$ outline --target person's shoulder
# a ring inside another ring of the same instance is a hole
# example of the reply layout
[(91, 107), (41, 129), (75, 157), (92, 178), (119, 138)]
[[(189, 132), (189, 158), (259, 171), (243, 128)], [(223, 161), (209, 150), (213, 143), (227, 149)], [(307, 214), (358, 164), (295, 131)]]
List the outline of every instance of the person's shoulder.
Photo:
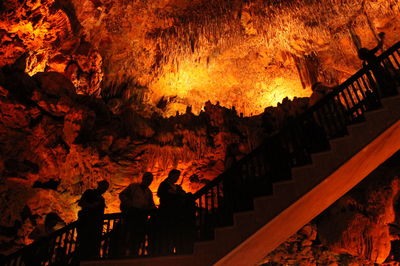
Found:
[(136, 183), (132, 183), (128, 185), (122, 192), (129, 192), (137, 189), (140, 185), (141, 184)]
[(82, 194), (82, 198), (87, 197), (95, 196), (96, 195), (96, 191), (93, 189), (88, 189)]
[(158, 188), (158, 192), (167, 190), (170, 186), (168, 182), (165, 180), (161, 182)]
[(131, 183), (125, 188), (128, 189), (133, 188), (138, 186), (141, 184), (137, 183)]
[(39, 240), (40, 238), (44, 237), (46, 233), (45, 226), (44, 224), (38, 224), (29, 235), (28, 238), (35, 240)]
[(129, 190), (135, 190), (139, 188), (140, 188), (140, 184), (138, 183), (132, 183), (126, 188)]
[(161, 182), (159, 187), (167, 187), (171, 186), (169, 182), (166, 180), (165, 180)]

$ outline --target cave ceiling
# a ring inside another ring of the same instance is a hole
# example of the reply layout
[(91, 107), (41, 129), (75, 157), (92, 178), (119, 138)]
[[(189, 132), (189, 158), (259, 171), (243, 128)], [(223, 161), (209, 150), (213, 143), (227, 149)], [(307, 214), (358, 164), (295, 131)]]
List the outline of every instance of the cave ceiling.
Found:
[[(387, 36), (386, 44), (391, 45), (399, 39), (399, 0), (271, 0), (267, 1), (257, 0), (119, 0), (4, 0), (1, 4), (0, 36), (1, 40), (0, 65), (11, 63), (24, 53), (28, 53), (26, 72), (32, 75), (41, 71), (54, 71), (62, 73), (72, 80), (79, 93), (96, 95), (107, 100), (114, 99), (113, 104), (130, 104), (141, 110), (158, 110), (168, 115), (184, 111), (188, 105), (197, 113), (208, 99), (227, 107), (234, 106), (246, 115), (261, 113), (268, 105), (275, 105), (285, 97), (301, 97), (310, 95), (310, 84), (318, 80), (332, 85), (341, 82), (357, 70), (362, 65), (356, 56), (356, 43), (360, 42), (362, 46), (372, 47), (376, 42), (378, 32), (385, 31)], [(310, 69), (310, 62), (315, 66)]]

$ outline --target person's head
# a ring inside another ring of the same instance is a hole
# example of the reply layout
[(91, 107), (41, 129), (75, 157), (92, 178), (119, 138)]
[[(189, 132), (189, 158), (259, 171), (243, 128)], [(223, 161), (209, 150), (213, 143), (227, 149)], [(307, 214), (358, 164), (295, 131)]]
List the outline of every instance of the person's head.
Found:
[(366, 48), (360, 48), (358, 51), (358, 56), (361, 60), (365, 60), (367, 59), (369, 54), (370, 54), (370, 50), (369, 50)]
[(145, 172), (142, 177), (142, 181), (141, 184), (146, 187), (149, 187), (153, 180), (153, 174), (149, 172)]
[(316, 91), (319, 86), (323, 84), (320, 82), (315, 82), (312, 86), (311, 88), (313, 92)]
[(62, 222), (64, 221), (59, 217), (59, 215), (58, 214), (54, 212), (51, 212), (46, 215), (44, 223), (46, 228), (47, 228), (51, 229), (57, 225), (57, 223)]
[(171, 182), (176, 183), (178, 180), (181, 172), (179, 170), (175, 169), (174, 169), (170, 171), (168, 175), (168, 178)]
[(105, 193), (109, 187), (109, 183), (105, 180), (104, 180), (97, 182), (97, 191), (101, 194)]

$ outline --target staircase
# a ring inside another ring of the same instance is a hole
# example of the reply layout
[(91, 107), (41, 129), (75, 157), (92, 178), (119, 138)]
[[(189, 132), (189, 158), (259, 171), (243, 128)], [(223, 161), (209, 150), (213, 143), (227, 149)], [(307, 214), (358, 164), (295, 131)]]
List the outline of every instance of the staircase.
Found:
[[(234, 166), (201, 189), (195, 195), (197, 208), (196, 219), (196, 229), (198, 241), (194, 244), (194, 252), (190, 255), (175, 255), (160, 257), (114, 260), (108, 253), (107, 239), (103, 242), (102, 259), (94, 261), (83, 261), (81, 265), (186, 265), (190, 266), (217, 265), (254, 265), (280, 244), (351, 189), (388, 158), (400, 149), (400, 99), (395, 88), (400, 84), (400, 41), (378, 57), (388, 74), (385, 84), (375, 78), (376, 72), (368, 67), (363, 68), (342, 84), (338, 88), (299, 117), (279, 133), (269, 138), (259, 147), (240, 161)], [(67, 255), (74, 254), (76, 233), (71, 229), (58, 236), (54, 249), (61, 247), (68, 251)], [(120, 217), (114, 214), (106, 216), (105, 227), (105, 236)], [(14, 255), (9, 258), (9, 265), (24, 265), (14, 262), (23, 255)], [(52, 256), (53, 262), (56, 255)]]
[(81, 262), (82, 265), (149, 265), (153, 266), (184, 265), (192, 266), (217, 265), (254, 265), (283, 242), (356, 185), (371, 172), (400, 149), (400, 96), (382, 99), (383, 108), (365, 113), (365, 121), (348, 127), (348, 135), (330, 141), (331, 148), (329, 151), (311, 154), (312, 163), (301, 167), (292, 168), (292, 179), (284, 181), (273, 183), (273, 195), (256, 197), (253, 204), (253, 210), (233, 214), (233, 225), (215, 228), (215, 239), (195, 243), (193, 255), (121, 260), (109, 260), (86, 262)]

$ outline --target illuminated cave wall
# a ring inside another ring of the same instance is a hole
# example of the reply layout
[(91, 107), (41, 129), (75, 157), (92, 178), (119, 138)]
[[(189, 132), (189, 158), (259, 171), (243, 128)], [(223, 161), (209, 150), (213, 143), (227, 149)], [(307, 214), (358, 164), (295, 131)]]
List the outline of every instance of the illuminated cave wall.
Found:
[[(356, 55), (353, 39), (359, 38), (363, 46), (372, 47), (376, 42), (376, 35), (380, 30), (387, 33), (387, 46), (399, 40), (399, 4), (397, 0), (345, 0), (304, 1), (296, 0), (281, 1), (199, 0), (106, 1), (100, 0), (28, 0), (21, 3), (15, 0), (4, 0), (2, 4), (4, 19), (0, 22), (1, 38), (1, 63), (11, 62), (23, 52), (29, 52), (28, 74), (50, 69), (64, 73), (74, 82), (80, 93), (112, 97), (117, 96), (125, 101), (139, 102), (154, 106), (164, 97), (169, 103), (164, 113), (174, 115), (176, 110), (183, 112), (189, 104), (197, 113), (208, 99), (217, 100), (225, 107), (236, 106), (237, 110), (248, 115), (262, 112), (266, 106), (274, 105), (286, 96), (310, 96), (309, 84), (318, 79), (327, 83), (336, 84), (355, 72), (361, 64)], [(304, 78), (299, 79), (299, 68)], [(311, 62), (313, 69), (306, 71)]]
[(155, 192), (158, 186), (172, 168), (182, 169), (182, 178), (180, 182), (185, 190), (194, 192), (223, 171), (225, 151), (229, 143), (240, 143), (242, 153), (246, 153), (258, 145), (265, 133), (261, 126), (262, 121), (261, 117), (240, 118), (234, 110), (207, 103), (204, 112), (197, 116), (190, 112), (176, 116), (167, 118), (154, 114), (149, 118), (143, 117), (129, 106), (124, 106), (120, 112), (114, 113), (101, 99), (76, 93), (74, 85), (62, 74), (55, 72), (40, 72), (31, 77), (18, 68), (20, 63), (0, 68), (0, 176), (0, 249), (9, 251), (23, 243), (29, 243), (28, 235), (36, 223), (41, 223), (48, 212), (55, 211), (67, 222), (76, 221), (78, 209), (77, 201), (85, 190), (96, 186), (96, 182), (106, 178), (112, 185), (105, 195), (108, 213), (119, 212), (119, 193), (131, 182), (138, 182), (144, 171), (151, 171), (156, 178), (150, 188)]
[[(107, 212), (116, 212), (119, 208), (118, 193), (145, 171), (152, 171), (157, 177), (151, 188), (153, 192), (170, 169), (177, 168), (183, 171), (183, 188), (193, 192), (224, 170), (223, 160), (227, 145), (232, 142), (241, 143), (242, 152), (247, 153), (256, 146), (264, 135), (260, 114), (266, 106), (275, 105), (286, 96), (293, 97), (309, 96), (311, 83), (319, 79), (328, 84), (338, 84), (361, 67), (361, 61), (357, 59), (355, 44), (359, 40), (363, 46), (372, 47), (376, 44), (376, 33), (386, 31), (388, 46), (399, 40), (399, 2), (395, 0), (381, 1), (327, 1), (227, 1), (107, 0), (2, 0), (0, 4), (0, 148), (0, 198), (1, 226), (12, 230), (16, 219), (23, 222), (16, 236), (1, 238), (2, 251), (28, 241), (27, 235), (36, 222), (42, 221), (46, 212), (57, 211), (68, 223), (76, 218), (77, 206), (76, 201), (85, 189), (93, 187), (96, 181), (105, 178), (112, 183), (110, 191), (106, 193)], [(194, 114), (184, 112), (191, 105)], [(239, 113), (243, 113), (250, 118), (239, 118)], [(181, 115), (170, 118), (178, 110)], [(26, 57), (26, 64), (22, 64), (22, 57)], [(213, 103), (204, 106), (209, 99)], [(238, 112), (230, 110), (233, 105)]]

